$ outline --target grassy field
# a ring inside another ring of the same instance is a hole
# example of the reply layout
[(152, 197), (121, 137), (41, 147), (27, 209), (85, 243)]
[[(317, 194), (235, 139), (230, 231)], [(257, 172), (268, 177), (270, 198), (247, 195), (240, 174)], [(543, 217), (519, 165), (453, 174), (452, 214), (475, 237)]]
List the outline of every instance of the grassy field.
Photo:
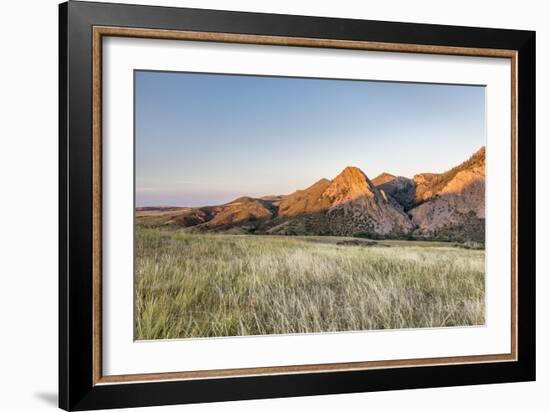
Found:
[(484, 324), (484, 251), (462, 249), (446, 243), (409, 241), (363, 241), (352, 238), (193, 234), (138, 227), (136, 235), (136, 339), (155, 339), (323, 332), (338, 331), (476, 325)]

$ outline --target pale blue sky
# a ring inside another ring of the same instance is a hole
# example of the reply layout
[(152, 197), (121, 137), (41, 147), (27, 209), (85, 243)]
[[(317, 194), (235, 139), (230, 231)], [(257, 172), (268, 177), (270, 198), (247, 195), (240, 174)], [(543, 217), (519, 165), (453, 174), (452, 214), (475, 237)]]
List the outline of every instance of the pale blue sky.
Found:
[(383, 172), (410, 177), (420, 172), (442, 172), (464, 161), (485, 143), (485, 87), (466, 86), (253, 76), (135, 71), (136, 206), (166, 205), (193, 206), (223, 203), (243, 195), (258, 196), (289, 193), (307, 187), (322, 178), (331, 179), (347, 166), (358, 166), (372, 179)]

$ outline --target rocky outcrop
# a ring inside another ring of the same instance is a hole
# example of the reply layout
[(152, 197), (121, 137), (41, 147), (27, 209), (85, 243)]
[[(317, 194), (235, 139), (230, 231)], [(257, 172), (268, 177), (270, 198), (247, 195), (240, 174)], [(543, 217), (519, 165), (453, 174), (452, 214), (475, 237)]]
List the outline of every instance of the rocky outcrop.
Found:
[(405, 213), (394, 206), (385, 193), (377, 188), (360, 169), (353, 167), (348, 167), (333, 180), (321, 197), (330, 201), (330, 206), (327, 213), (329, 219), (334, 220), (335, 234), (350, 235), (361, 233), (377, 235), (402, 235), (412, 232), (413, 226)]
[(421, 189), (421, 195), (416, 197), (418, 205), (409, 211), (412, 221), (416, 227), (414, 234), (418, 236), (444, 239), (484, 241), (485, 231), (485, 151), (483, 147), (464, 163), (443, 174), (437, 175), (430, 175), (430, 179), (424, 179), (424, 175), (416, 175), (414, 180), (422, 182)]
[(374, 178), (373, 182), (379, 190), (383, 191), (387, 195), (391, 197), (402, 210), (406, 211), (413, 207), (415, 203), (416, 190), (415, 183), (412, 179), (400, 176), (394, 176), (388, 173), (384, 173)]

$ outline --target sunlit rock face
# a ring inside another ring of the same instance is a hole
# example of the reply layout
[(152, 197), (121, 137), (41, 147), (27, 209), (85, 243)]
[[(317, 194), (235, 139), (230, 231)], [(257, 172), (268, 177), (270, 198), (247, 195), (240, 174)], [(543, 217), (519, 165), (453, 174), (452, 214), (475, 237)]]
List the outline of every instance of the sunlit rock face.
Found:
[(485, 232), (485, 151), (483, 147), (468, 160), (450, 171), (431, 179), (430, 183), (422, 182), (422, 200), (420, 204), (409, 211), (412, 221), (416, 227), (414, 234), (422, 236), (440, 238), (453, 237), (459, 240), (471, 240), (483, 241)]

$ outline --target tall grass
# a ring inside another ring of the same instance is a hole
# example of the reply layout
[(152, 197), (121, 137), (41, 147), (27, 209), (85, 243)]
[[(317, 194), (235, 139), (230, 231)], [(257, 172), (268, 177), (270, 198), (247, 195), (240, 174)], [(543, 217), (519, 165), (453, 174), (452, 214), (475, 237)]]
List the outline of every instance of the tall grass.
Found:
[(136, 295), (136, 339), (147, 339), (302, 333), (337, 331), (477, 325), (484, 323), (484, 252), (450, 247), (420, 246), (418, 242), (401, 242), (391, 247), (366, 247), (358, 245), (340, 245), (322, 240), (279, 236), (201, 235), (169, 232), (137, 227)]

